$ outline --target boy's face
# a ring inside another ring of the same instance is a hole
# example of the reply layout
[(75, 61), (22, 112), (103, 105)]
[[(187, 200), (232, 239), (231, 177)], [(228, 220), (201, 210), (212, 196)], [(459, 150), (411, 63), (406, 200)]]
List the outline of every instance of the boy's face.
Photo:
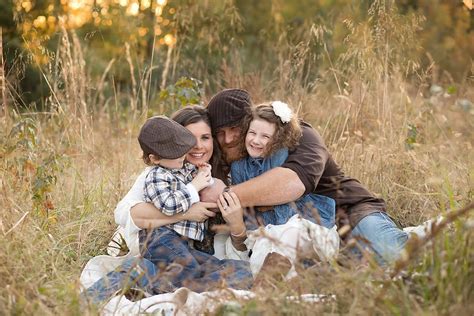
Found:
[(170, 169), (178, 169), (182, 168), (184, 163), (185, 157), (187, 155), (183, 155), (182, 157), (174, 159), (166, 159), (162, 158), (158, 159), (153, 155), (150, 155), (150, 160), (153, 164), (162, 166), (163, 167)]

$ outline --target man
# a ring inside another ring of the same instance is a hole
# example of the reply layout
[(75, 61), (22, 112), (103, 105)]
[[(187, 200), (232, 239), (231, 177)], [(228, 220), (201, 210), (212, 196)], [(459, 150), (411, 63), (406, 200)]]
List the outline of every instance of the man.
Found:
[[(301, 195), (311, 192), (333, 198), (336, 202), (336, 207), (339, 212), (344, 211), (348, 214), (350, 224), (352, 229), (351, 236), (360, 240), (366, 240), (365, 246), (374, 251), (377, 260), (382, 264), (396, 260), (408, 239), (408, 234), (399, 229), (386, 213), (386, 206), (384, 200), (374, 196), (357, 180), (346, 176), (330, 155), (320, 135), (307, 123), (301, 122), (303, 135), (297, 148), (289, 154), (287, 161), (282, 165), (246, 182), (232, 186), (232, 191), (236, 193), (243, 207), (266, 206), (277, 205), (297, 200)], [(240, 127), (242, 119), (253, 104), (247, 91), (239, 89), (226, 89), (213, 96), (208, 105), (208, 109), (211, 120), (212, 129), (222, 152), (225, 162), (229, 164), (239, 158), (238, 144), (242, 131)]]

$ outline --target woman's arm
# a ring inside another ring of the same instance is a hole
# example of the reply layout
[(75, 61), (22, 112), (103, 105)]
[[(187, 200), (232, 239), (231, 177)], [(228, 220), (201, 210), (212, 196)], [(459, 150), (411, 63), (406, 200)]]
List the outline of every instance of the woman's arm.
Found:
[(216, 208), (217, 204), (215, 203), (199, 202), (194, 204), (185, 212), (169, 216), (162, 213), (151, 203), (139, 203), (132, 207), (130, 211), (130, 215), (135, 225), (142, 229), (148, 229), (176, 223), (185, 220), (189, 221), (202, 222), (210, 217), (214, 217), (215, 213), (208, 209)]
[(162, 213), (150, 203), (145, 203), (143, 191), (144, 189), (146, 176), (150, 170), (147, 167), (138, 177), (130, 190), (122, 200), (118, 204), (114, 212), (116, 223), (124, 228), (131, 233), (139, 231), (140, 229), (153, 228), (178, 222), (183, 220), (196, 221), (202, 221), (209, 217), (215, 216), (215, 213), (207, 209), (217, 207), (216, 203), (196, 203), (192, 205), (186, 213), (167, 216)]

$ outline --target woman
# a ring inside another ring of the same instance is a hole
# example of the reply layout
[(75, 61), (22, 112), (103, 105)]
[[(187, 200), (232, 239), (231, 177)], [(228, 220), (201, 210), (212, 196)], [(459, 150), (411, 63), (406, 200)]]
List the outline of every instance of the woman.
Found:
[[(115, 211), (115, 219), (119, 226), (119, 239), (124, 239), (129, 249), (129, 253), (124, 257), (120, 263), (114, 258), (104, 256), (93, 262), (89, 262), (84, 270), (95, 273), (99, 266), (104, 270), (107, 266), (115, 270), (108, 273), (108, 280), (101, 279), (87, 289), (87, 296), (103, 299), (125, 285), (124, 281), (131, 283), (138, 287), (154, 294), (171, 291), (183, 285), (194, 291), (199, 292), (215, 288), (224, 279), (229, 287), (239, 289), (248, 289), (252, 282), (252, 278), (248, 263), (240, 260), (222, 260), (203, 252), (192, 249), (192, 257), (186, 259), (196, 261), (196, 271), (189, 280), (183, 280), (180, 266), (163, 258), (159, 267), (145, 273), (147, 287), (138, 281), (136, 276), (132, 278), (133, 272), (137, 267), (150, 266), (148, 262), (130, 260), (139, 255), (138, 235), (141, 229), (151, 229), (185, 220), (202, 222), (217, 215), (209, 209), (217, 209), (216, 203), (197, 202), (185, 213), (169, 216), (162, 214), (151, 204), (143, 202), (144, 179), (147, 172), (146, 169), (137, 179), (129, 192), (119, 203)], [(215, 167), (218, 163), (217, 153), (214, 152), (214, 145), (207, 111), (201, 106), (191, 106), (182, 109), (173, 114), (171, 118), (191, 131), (197, 140), (196, 146), (187, 154), (186, 161), (196, 165), (211, 162)], [(194, 282), (197, 278), (200, 282)], [(221, 180), (215, 179), (216, 183)], [(150, 239), (149, 244), (154, 242)], [(217, 175), (214, 170), (213, 175)]]
[[(153, 228), (175, 223), (184, 220), (203, 222), (209, 218), (215, 217), (216, 213), (210, 210), (218, 208), (216, 202), (218, 194), (211, 198), (212, 202), (200, 202), (193, 205), (186, 213), (173, 216), (169, 216), (162, 214), (151, 204), (145, 203), (142, 196), (143, 194), (145, 171), (137, 179), (131, 189), (123, 199), (119, 202), (115, 211), (115, 220), (123, 229), (122, 234), (130, 250), (135, 253), (138, 252), (138, 244), (137, 233), (142, 229)], [(210, 163), (212, 167), (212, 175), (215, 179), (215, 184), (207, 191), (212, 191), (213, 187), (220, 187), (224, 186), (220, 179), (227, 179), (223, 173), (217, 145), (214, 144), (214, 140), (212, 136), (209, 119), (206, 109), (200, 106), (189, 106), (175, 112), (170, 118), (185, 127), (193, 133), (197, 140), (196, 146), (187, 154), (186, 160), (195, 165), (200, 165), (204, 163)], [(222, 259), (223, 255), (222, 248), (217, 248), (215, 256)], [(207, 194), (211, 196), (214, 194)]]

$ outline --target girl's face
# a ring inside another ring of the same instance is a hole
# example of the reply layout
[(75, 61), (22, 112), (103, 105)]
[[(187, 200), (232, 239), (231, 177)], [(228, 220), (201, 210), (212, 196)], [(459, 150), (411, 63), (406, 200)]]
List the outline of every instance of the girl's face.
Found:
[(213, 140), (210, 127), (208, 124), (203, 121), (199, 121), (199, 122), (186, 125), (185, 127), (196, 137), (197, 141), (196, 145), (190, 150), (186, 156), (186, 160), (190, 163), (198, 166), (204, 163), (208, 163), (213, 153)]
[(254, 119), (250, 124), (245, 140), (245, 145), (248, 153), (250, 157), (255, 158), (264, 157), (269, 147), (272, 143), (272, 140), (276, 130), (276, 125), (267, 121), (260, 119)]

